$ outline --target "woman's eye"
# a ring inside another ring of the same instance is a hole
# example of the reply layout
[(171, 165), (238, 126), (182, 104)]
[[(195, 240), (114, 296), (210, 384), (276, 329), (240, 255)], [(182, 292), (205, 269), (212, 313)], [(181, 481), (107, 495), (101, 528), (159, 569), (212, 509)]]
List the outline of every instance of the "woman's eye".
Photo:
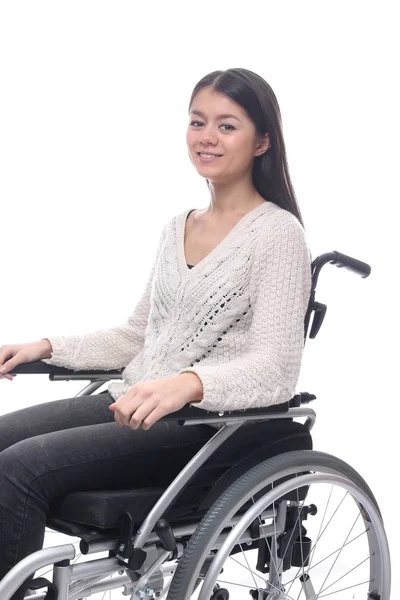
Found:
[[(230, 130), (234, 130), (235, 129), (232, 125), (228, 124), (221, 124), (221, 127), (227, 127), (232, 129)], [(193, 121), (189, 124), (192, 126), (193, 126), (197, 123), (198, 124), (202, 124), (202, 122), (198, 121)], [(199, 127), (194, 127), (197, 128)]]

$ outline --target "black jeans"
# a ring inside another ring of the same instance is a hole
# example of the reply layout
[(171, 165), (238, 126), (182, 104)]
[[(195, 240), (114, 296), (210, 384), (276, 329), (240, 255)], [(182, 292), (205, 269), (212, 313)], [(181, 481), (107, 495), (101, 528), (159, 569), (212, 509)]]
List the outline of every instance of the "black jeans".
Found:
[[(73, 491), (151, 486), (169, 482), (183, 467), (202, 445), (215, 434), (215, 429), (207, 425), (183, 427), (174, 422), (158, 422), (147, 431), (118, 427), (109, 406), (114, 400), (108, 392), (100, 394), (57, 400), (15, 411), (0, 417), (0, 581), (15, 564), (28, 555), (42, 548), (49, 504), (57, 498)], [(13, 595), (13, 600), (20, 600), (24, 597), (26, 585)]]

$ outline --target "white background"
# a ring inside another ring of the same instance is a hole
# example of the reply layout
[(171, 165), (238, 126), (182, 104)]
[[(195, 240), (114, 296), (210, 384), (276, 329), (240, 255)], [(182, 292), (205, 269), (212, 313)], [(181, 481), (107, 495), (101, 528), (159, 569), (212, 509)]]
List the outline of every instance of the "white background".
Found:
[[(281, 109), (289, 166), (313, 257), (335, 249), (371, 264), (372, 274), (366, 280), (329, 264), (322, 270), (315, 299), (328, 305), (326, 319), (316, 340), (307, 340), (298, 390), (316, 393), (317, 422), (313, 433), (315, 448), (334, 454), (347, 461), (364, 476), (378, 499), (388, 532), (394, 569), (400, 557), (397, 481), (399, 322), (398, 262), (399, 198), (398, 169), (399, 155), (398, 28), (394, 2), (254, 2), (149, 3), (89, 1), (14, 1), (0, 3), (0, 235), (1, 265), (0, 344), (34, 341), (49, 335), (71, 335), (122, 324), (141, 296), (162, 227), (174, 215), (188, 208), (203, 208), (209, 204), (208, 187), (190, 163), (185, 141), (190, 93), (199, 79), (214, 70), (241, 66), (262, 75), (275, 90)], [(0, 380), (0, 414), (38, 403), (72, 396), (84, 386), (78, 383), (51, 383), (43, 376), (19, 376), (12, 382)], [(393, 572), (392, 598), (400, 594), (400, 577)]]

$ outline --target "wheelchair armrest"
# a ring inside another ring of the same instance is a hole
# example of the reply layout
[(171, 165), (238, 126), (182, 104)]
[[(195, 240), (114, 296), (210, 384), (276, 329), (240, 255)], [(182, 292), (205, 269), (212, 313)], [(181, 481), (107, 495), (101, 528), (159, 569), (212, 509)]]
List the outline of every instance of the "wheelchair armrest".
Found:
[(48, 374), (50, 379), (50, 380), (59, 379), (102, 379), (106, 380), (110, 379), (120, 379), (121, 377), (122, 370), (89, 370), (75, 371), (75, 370), (48, 364), (41, 361), (20, 364), (9, 372), (14, 375), (23, 374)]
[(249, 421), (256, 422), (274, 419), (283, 419), (303, 417), (307, 417), (306, 426), (310, 431), (315, 421), (315, 412), (311, 409), (303, 407), (302, 405), (316, 399), (316, 396), (307, 392), (302, 392), (294, 396), (288, 401), (267, 407), (219, 412), (212, 412), (197, 408), (193, 405), (187, 405), (178, 411), (169, 414), (161, 418), (160, 421), (177, 421), (179, 425), (192, 425), (212, 423), (218, 423), (220, 424), (241, 421)]
[(316, 396), (307, 392), (301, 392), (296, 394), (288, 401), (267, 407), (219, 412), (206, 411), (200, 408), (196, 408), (193, 404), (187, 405), (178, 411), (169, 414), (159, 419), (162, 421), (177, 421), (181, 425), (188, 423), (212, 422), (216, 423), (220, 423), (243, 419), (247, 421), (252, 420), (264, 420), (268, 418), (279, 418), (280, 414), (284, 419), (288, 416), (301, 416), (302, 410), (307, 417), (310, 411), (301, 407), (316, 398)]
[(217, 417), (223, 421), (246, 417), (246, 419), (253, 417), (256, 419), (261, 416), (272, 414), (276, 414), (287, 413), (290, 407), (290, 402), (285, 402), (280, 404), (259, 408), (219, 412), (206, 411), (191, 405), (187, 405), (178, 411), (169, 414), (161, 418), (160, 421), (177, 421), (183, 423), (184, 421), (188, 422), (201, 420), (205, 422), (208, 420), (215, 420)]

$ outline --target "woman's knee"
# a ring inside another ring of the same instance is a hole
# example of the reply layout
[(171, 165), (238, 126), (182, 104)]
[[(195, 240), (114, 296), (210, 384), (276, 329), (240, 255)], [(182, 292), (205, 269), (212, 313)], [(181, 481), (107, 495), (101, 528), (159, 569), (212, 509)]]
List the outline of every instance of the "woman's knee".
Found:
[(16, 411), (0, 416), (0, 454), (5, 450), (21, 439), (24, 439), (21, 436), (21, 422), (19, 417), (16, 413), (20, 411)]
[(0, 484), (1, 488), (4, 481), (10, 481), (29, 482), (37, 477), (42, 460), (40, 449), (35, 438), (23, 440), (11, 445), (0, 453)]
[(36, 436), (45, 432), (44, 406), (40, 404), (10, 412), (0, 416), (0, 453), (14, 445), (22, 441)]
[(19, 499), (29, 494), (37, 499), (47, 504), (57, 491), (48, 487), (48, 477), (51, 473), (53, 468), (55, 458), (46, 443), (45, 436), (37, 436), (37, 437), (26, 439), (18, 442), (7, 448), (0, 453), (0, 487), (3, 496), (8, 496), (8, 502), (12, 502), (14, 496)]

